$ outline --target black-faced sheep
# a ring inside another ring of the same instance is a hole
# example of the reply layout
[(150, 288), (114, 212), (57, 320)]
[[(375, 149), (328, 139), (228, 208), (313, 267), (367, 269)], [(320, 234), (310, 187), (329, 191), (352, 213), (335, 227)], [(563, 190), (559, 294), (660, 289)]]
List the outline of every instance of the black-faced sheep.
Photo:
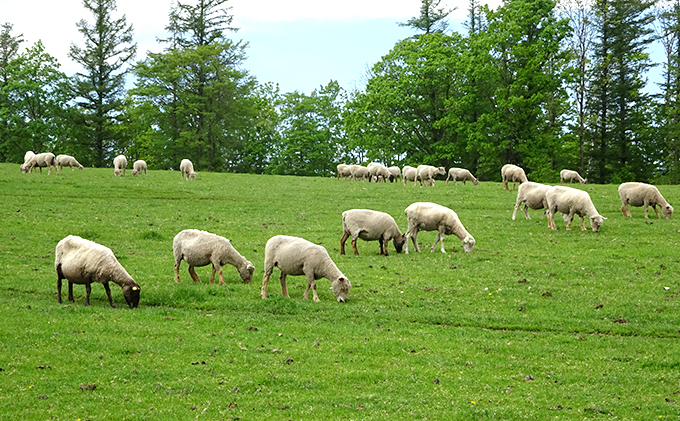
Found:
[(57, 285), (58, 293), (58, 302), (62, 304), (61, 288), (63, 279), (68, 280), (68, 300), (73, 302), (73, 284), (84, 284), (86, 288), (86, 305), (90, 305), (91, 283), (96, 282), (103, 284), (111, 307), (115, 307), (112, 299), (109, 282), (114, 282), (122, 288), (123, 295), (130, 308), (135, 308), (139, 305), (140, 293), (140, 287), (120, 264), (111, 250), (104, 246), (77, 236), (69, 235), (63, 239), (57, 244), (55, 252), (55, 267), (58, 277)]
[(332, 290), (338, 302), (346, 302), (351, 285), (347, 278), (337, 267), (328, 254), (325, 248), (298, 237), (278, 235), (271, 238), (267, 241), (265, 249), (264, 274), (261, 296), (264, 300), (267, 296), (267, 286), (274, 267), (278, 267), (282, 273), (280, 278), (283, 297), (289, 297), (286, 282), (287, 275), (296, 276), (306, 275), (307, 285), (302, 298), (307, 299), (311, 287), (314, 301), (319, 301), (316, 289), (316, 280), (323, 278), (330, 279)]
[(652, 206), (658, 218), (660, 218), (656, 205), (660, 207), (663, 214), (666, 219), (670, 219), (674, 210), (672, 206), (668, 203), (655, 186), (643, 183), (633, 182), (620, 184), (618, 190), (622, 203), (622, 214), (627, 217), (632, 217), (632, 216), (627, 206), (645, 206), (645, 218), (648, 219), (648, 206)]
[[(417, 180), (420, 181), (420, 185), (423, 186), (423, 181), (427, 180), (427, 186), (435, 186), (434, 177), (437, 175), (446, 175), (446, 171), (444, 167), (436, 167), (428, 165), (421, 165), (417, 167)], [(414, 186), (416, 185), (416, 181), (414, 181)]]
[(501, 173), (504, 189), (508, 191), (508, 184), (511, 180), (513, 183), (513, 189), (514, 191), (516, 181), (521, 184), (528, 181), (528, 180), (523, 169), (518, 166), (511, 164), (507, 164), (502, 167)]
[[(50, 175), (53, 166), (57, 175), (58, 175), (58, 170), (55, 155), (49, 152), (33, 155), (27, 163), (23, 164), (21, 169), (22, 173), (31, 172), (33, 168), (38, 167), (42, 174), (42, 167), (48, 167), (48, 175)], [(25, 157), (28, 156), (28, 152)]]
[(524, 182), (518, 187), (518, 191), (516, 203), (512, 216), (512, 220), (515, 220), (516, 214), (518, 209), (523, 202), (525, 203), (523, 210), (527, 219), (531, 219), (528, 213), (528, 208), (535, 209), (547, 209), (547, 200), (545, 194), (550, 187), (551, 186), (532, 182)]
[(579, 215), (581, 218), (581, 229), (586, 230), (584, 223), (585, 216), (589, 217), (591, 227), (594, 232), (598, 232), (603, 223), (606, 219), (598, 213), (588, 193), (584, 191), (564, 186), (551, 186), (546, 192), (548, 223), (550, 229), (557, 230), (554, 220), (555, 212), (561, 212), (567, 225), (566, 229), (570, 230), (574, 215)]
[(351, 236), (351, 244), (355, 255), (359, 255), (356, 245), (357, 238), (367, 241), (378, 241), (380, 246), (380, 254), (388, 257), (388, 242), (392, 239), (397, 253), (401, 253), (404, 242), (404, 236), (400, 231), (394, 219), (387, 213), (363, 209), (353, 209), (342, 213), (343, 234), (340, 245), (340, 253), (345, 255), (345, 242)]
[(431, 251), (433, 252), (438, 242), (441, 242), (441, 252), (446, 253), (444, 246), (444, 239), (445, 235), (455, 235), (461, 240), (465, 252), (471, 252), (475, 244), (475, 239), (467, 232), (454, 211), (448, 208), (434, 203), (422, 202), (417, 202), (412, 204), (405, 209), (405, 213), (408, 221), (408, 228), (405, 237), (405, 254), (408, 254), (408, 239), (411, 238), (416, 251), (420, 252), (417, 240), (418, 231), (438, 231), (437, 239), (433, 245)]
[(143, 160), (138, 160), (133, 163), (133, 167), (132, 174), (134, 176), (138, 174), (139, 174), (141, 177), (142, 171), (146, 177), (147, 173), (147, 165), (145, 161)]
[(570, 170), (564, 169), (560, 172), (560, 182), (561, 186), (564, 182), (568, 182), (570, 185), (574, 181), (578, 182), (581, 184), (586, 184), (587, 180), (580, 176), (578, 172)]
[(392, 182), (401, 178), (401, 171), (399, 167), (395, 166), (388, 167), (388, 169), (390, 173), (390, 182)]
[(180, 164), (180, 167), (179, 167), (183, 180), (192, 179), (190, 180), (195, 180), (196, 174), (194, 171), (193, 163), (188, 159), (183, 159)]
[(114, 158), (113, 162), (114, 170), (114, 175), (117, 176), (125, 175), (125, 171), (127, 164), (127, 160), (125, 156), (123, 155), (118, 155), (118, 156)]
[(77, 168), (81, 171), (83, 170), (83, 166), (73, 157), (69, 155), (63, 154), (56, 156), (55, 160), (60, 169), (63, 169), (64, 165), (70, 167), (72, 171)]
[(448, 172), (448, 177), (447, 175), (446, 183), (448, 184), (449, 180), (454, 181), (454, 185), (457, 185), (457, 181), (463, 181), (463, 184), (466, 184), (466, 181), (472, 181), (473, 185), (477, 186), (479, 182), (477, 178), (473, 176), (469, 170), (461, 168), (450, 168)]

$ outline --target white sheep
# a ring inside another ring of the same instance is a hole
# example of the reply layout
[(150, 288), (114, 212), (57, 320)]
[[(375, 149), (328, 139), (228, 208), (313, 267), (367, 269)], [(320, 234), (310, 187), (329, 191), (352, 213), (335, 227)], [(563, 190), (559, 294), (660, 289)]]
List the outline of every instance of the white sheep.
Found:
[(421, 188), (423, 184), (423, 181), (427, 180), (427, 186), (434, 186), (434, 177), (437, 175), (446, 175), (446, 171), (444, 167), (436, 167), (428, 165), (419, 165), (417, 168), (417, 180), (414, 180), (414, 188), (417, 181), (420, 181)]
[(404, 236), (400, 231), (394, 219), (389, 214), (377, 211), (362, 209), (352, 209), (342, 213), (342, 218), (343, 234), (340, 245), (340, 253), (345, 255), (345, 242), (351, 236), (351, 244), (355, 255), (359, 255), (356, 245), (357, 238), (367, 241), (378, 241), (380, 246), (380, 254), (388, 257), (388, 242), (392, 239), (397, 253), (401, 253), (404, 242)]
[(27, 165), (35, 155), (36, 154), (32, 151), (27, 151), (25, 154), (24, 158), (24, 162), (20, 167), (22, 173), (25, 173), (29, 171)]
[(134, 176), (138, 174), (139, 174), (141, 177), (142, 171), (146, 177), (147, 173), (147, 165), (145, 161), (143, 160), (138, 160), (133, 163), (133, 167), (132, 174)]
[(337, 173), (336, 178), (341, 178), (339, 179), (347, 178), (351, 178), (351, 176), (350, 165), (343, 164), (339, 164), (338, 166), (337, 164)]
[(369, 173), (369, 181), (373, 181), (377, 182), (382, 181), (386, 183), (387, 179), (390, 178), (391, 174), (388, 169), (384, 165), (377, 163), (372, 162), (367, 166)]
[(388, 169), (390, 173), (390, 182), (392, 182), (401, 178), (401, 171), (399, 167), (395, 166), (388, 167)]
[(83, 169), (83, 167), (73, 156), (61, 154), (55, 157), (56, 163), (61, 170), (65, 166), (69, 166), (73, 172), (74, 167), (79, 169), (81, 172)]
[(125, 171), (127, 164), (127, 160), (125, 156), (123, 155), (118, 155), (118, 156), (114, 158), (113, 162), (114, 168), (114, 175), (117, 176), (125, 175)]
[(645, 218), (648, 219), (648, 206), (652, 206), (658, 218), (661, 218), (656, 207), (658, 204), (663, 214), (666, 219), (670, 219), (674, 210), (672, 206), (668, 203), (655, 186), (643, 183), (633, 182), (620, 184), (618, 190), (622, 203), (622, 214), (627, 217), (632, 217), (627, 205), (636, 206), (645, 206)]
[(417, 242), (417, 235), (418, 231), (439, 231), (436, 240), (432, 247), (431, 251), (433, 252), (438, 242), (441, 242), (441, 252), (446, 253), (444, 245), (444, 239), (445, 235), (455, 235), (461, 240), (465, 252), (471, 252), (475, 244), (475, 239), (467, 232), (454, 211), (448, 208), (434, 203), (422, 202), (417, 202), (408, 206), (405, 210), (408, 222), (408, 228), (405, 237), (405, 254), (408, 254), (408, 239), (411, 238), (416, 251), (421, 252)]
[[(22, 173), (31, 172), (33, 168), (38, 167), (41, 174), (43, 166), (48, 168), (48, 175), (50, 175), (53, 166), (57, 175), (58, 175), (58, 170), (55, 155), (49, 152), (46, 153), (34, 154), (29, 160), (28, 162), (22, 165)], [(28, 155), (28, 152), (25, 157), (25, 159)]]
[(86, 288), (86, 305), (90, 305), (91, 283), (96, 282), (103, 284), (111, 307), (116, 307), (113, 303), (109, 282), (113, 282), (120, 286), (124, 297), (130, 308), (135, 308), (139, 305), (140, 293), (140, 287), (118, 261), (112, 251), (104, 246), (77, 236), (69, 235), (58, 243), (55, 250), (55, 267), (58, 277), (57, 285), (58, 293), (58, 302), (62, 304), (61, 288), (63, 279), (68, 280), (68, 300), (73, 302), (73, 284), (84, 284)]
[(193, 163), (188, 159), (183, 159), (180, 164), (180, 167), (179, 167), (183, 180), (192, 179), (190, 180), (195, 180), (196, 174), (194, 171)]
[(360, 165), (352, 165), (350, 166), (351, 178), (354, 180), (361, 178), (361, 181), (365, 181), (369, 176), (369, 172), (367, 167), (364, 167)]
[(560, 182), (561, 186), (564, 182), (569, 182), (570, 185), (574, 181), (578, 181), (581, 185), (587, 183), (587, 180), (580, 176), (578, 172), (566, 169), (560, 170)]
[(406, 186), (406, 182), (409, 181), (415, 181), (417, 178), (417, 169), (413, 167), (409, 166), (404, 166), (402, 170), (403, 183), (405, 187)]
[(446, 183), (448, 184), (449, 180), (454, 181), (454, 185), (457, 185), (457, 181), (463, 181), (463, 185), (468, 181), (472, 181), (473, 185), (477, 186), (479, 182), (477, 178), (473, 176), (469, 170), (461, 168), (450, 168), (448, 172), (448, 177), (447, 175)]
[(324, 247), (312, 243), (301, 238), (281, 235), (277, 235), (267, 241), (265, 249), (264, 272), (261, 296), (264, 300), (267, 296), (267, 286), (274, 267), (278, 267), (281, 272), (280, 279), (283, 297), (289, 297), (286, 282), (287, 275), (296, 276), (306, 275), (307, 285), (302, 298), (307, 299), (311, 286), (313, 293), (313, 301), (319, 302), (315, 283), (317, 279), (325, 278), (330, 280), (332, 290), (338, 302), (346, 302), (351, 285), (347, 277), (340, 271), (332, 260)]
[(591, 227), (594, 232), (598, 232), (603, 223), (606, 218), (600, 215), (597, 211), (588, 193), (584, 191), (569, 187), (561, 186), (552, 186), (546, 192), (548, 223), (550, 229), (557, 230), (554, 220), (555, 212), (561, 212), (567, 225), (566, 229), (570, 230), (574, 215), (579, 215), (581, 218), (581, 229), (586, 230), (584, 223), (585, 216), (589, 217)]
[(528, 181), (524, 171), (521, 167), (511, 164), (506, 164), (501, 168), (501, 173), (504, 189), (508, 191), (508, 184), (511, 180), (513, 183), (513, 191), (515, 188), (515, 183), (517, 182), (521, 184)]
[(530, 182), (524, 182), (518, 187), (518, 191), (516, 203), (512, 216), (512, 220), (515, 220), (516, 214), (518, 209), (523, 202), (525, 203), (523, 210), (527, 220), (531, 219), (528, 213), (528, 208), (535, 209), (547, 209), (547, 200), (545, 195), (550, 186), (538, 183)]
[(226, 238), (204, 231), (189, 229), (180, 232), (173, 238), (173, 250), (175, 261), (174, 271), (176, 282), (180, 283), (179, 270), (182, 259), (189, 264), (188, 272), (195, 282), (200, 282), (194, 268), (212, 264), (212, 272), (210, 283), (214, 283), (215, 273), (219, 272), (219, 283), (225, 285), (222, 267), (227, 264), (233, 265), (238, 271), (240, 276), (244, 283), (252, 282), (252, 277), (255, 267), (237, 251)]

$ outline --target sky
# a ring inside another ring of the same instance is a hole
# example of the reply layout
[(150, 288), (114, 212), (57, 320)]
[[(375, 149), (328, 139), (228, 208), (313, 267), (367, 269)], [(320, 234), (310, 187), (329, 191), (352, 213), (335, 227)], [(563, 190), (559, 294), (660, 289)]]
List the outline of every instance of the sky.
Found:
[[(381, 59), (397, 42), (414, 34), (410, 28), (400, 27), (397, 23), (419, 15), (421, 0), (346, 0), (335, 2), (312, 0), (230, 0), (225, 4), (232, 7), (233, 25), (240, 30), (230, 35), (231, 39), (248, 41), (247, 59), (243, 65), (261, 83), (271, 82), (278, 83), (281, 92), (301, 91), (308, 94), (335, 79), (346, 90), (360, 89), (365, 82), (366, 70)], [(58, 60), (61, 65), (60, 70), (69, 76), (83, 69), (67, 57), (71, 42), (83, 47), (83, 36), (77, 31), (76, 23), (83, 18), (92, 23), (92, 15), (83, 6), (81, 0), (0, 0), (0, 22), (13, 24), (12, 36), (23, 34), (22, 48), (28, 48), (41, 39), (47, 52)], [(143, 59), (148, 51), (161, 52), (163, 48), (156, 40), (164, 37), (172, 0), (116, 0), (117, 9), (111, 14), (115, 19), (125, 15), (127, 23), (133, 25), (135, 40), (138, 44), (137, 60)], [(468, 0), (444, 0), (441, 5), (448, 8), (459, 7), (450, 16), (451, 27), (457, 27), (466, 19)], [(494, 10), (502, 0), (488, 0), (489, 6)]]

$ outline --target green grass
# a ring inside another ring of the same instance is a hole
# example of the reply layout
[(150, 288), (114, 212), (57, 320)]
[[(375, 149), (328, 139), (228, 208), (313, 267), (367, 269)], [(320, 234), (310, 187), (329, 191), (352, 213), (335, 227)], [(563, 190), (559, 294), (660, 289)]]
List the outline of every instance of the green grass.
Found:
[[(500, 183), (452, 186), (440, 181), (431, 189), (312, 178), (200, 173), (196, 182), (184, 182), (177, 172), (150, 171), (148, 177), (114, 177), (110, 169), (86, 169), (82, 172), (63, 171), (60, 175), (21, 174), (17, 165), (0, 164), (0, 230), (0, 419), (44, 420), (127, 419), (135, 420), (384, 419), (678, 419), (680, 400), (679, 308), (680, 226), (677, 219), (643, 219), (643, 208), (632, 208), (633, 219), (623, 218), (615, 185), (585, 185), (600, 213), (609, 218), (599, 233), (566, 230), (558, 217), (559, 232), (549, 231), (538, 210), (511, 220), (516, 193), (503, 190)], [(446, 237), (447, 254), (428, 252), (436, 233), (420, 233), (422, 253), (379, 255), (377, 242), (358, 242), (360, 256), (339, 255), (342, 210), (365, 207), (390, 213), (405, 231), (404, 208), (416, 201), (433, 201), (454, 209), (477, 242), (474, 252), (465, 254), (457, 237)], [(139, 309), (127, 309), (119, 287), (111, 287), (118, 309), (110, 309), (103, 287), (93, 284), (91, 306), (84, 307), (84, 286), (74, 286), (75, 303), (57, 304), (53, 252), (58, 241), (72, 233), (108, 246), (143, 289)], [(265, 242), (276, 234), (297, 235), (324, 246), (353, 284), (347, 304), (336, 303), (327, 280), (318, 281), (321, 302), (303, 301), (304, 278), (288, 277), (291, 300), (281, 297), (277, 270), (269, 286), (269, 299), (259, 299)], [(187, 227), (222, 234), (257, 267), (252, 284), (243, 284), (233, 266), (225, 268), (226, 287), (208, 283), (211, 267), (197, 268), (201, 284), (192, 282), (183, 262), (180, 285), (173, 281), (172, 237)], [(661, 191), (672, 205), (680, 203), (679, 186), (662, 186)]]

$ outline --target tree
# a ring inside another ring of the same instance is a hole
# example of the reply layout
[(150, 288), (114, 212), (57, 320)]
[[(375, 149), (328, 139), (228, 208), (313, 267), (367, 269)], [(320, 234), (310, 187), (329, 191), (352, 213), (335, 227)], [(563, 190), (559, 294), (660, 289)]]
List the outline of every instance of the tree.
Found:
[(439, 7), (442, 1), (443, 0), (421, 0), (420, 16), (414, 17), (403, 23), (399, 23), (399, 26), (410, 27), (428, 34), (435, 32), (444, 32), (448, 27), (448, 23), (446, 19), (451, 12), (456, 9), (447, 9)]
[(74, 74), (72, 84), (72, 90), (80, 111), (79, 119), (84, 127), (84, 143), (93, 152), (83, 160), (98, 166), (104, 166), (112, 154), (122, 152), (112, 150), (112, 146), (115, 142), (116, 131), (114, 127), (122, 108), (121, 100), (125, 89), (125, 66), (135, 57), (137, 44), (133, 42), (133, 26), (127, 26), (125, 15), (117, 19), (112, 19), (111, 12), (116, 10), (116, 0), (83, 0), (84, 7), (93, 14), (95, 22), (92, 26), (84, 19), (77, 23), (78, 30), (85, 38), (84, 49), (72, 43), (68, 56), (84, 67), (84, 72)]

